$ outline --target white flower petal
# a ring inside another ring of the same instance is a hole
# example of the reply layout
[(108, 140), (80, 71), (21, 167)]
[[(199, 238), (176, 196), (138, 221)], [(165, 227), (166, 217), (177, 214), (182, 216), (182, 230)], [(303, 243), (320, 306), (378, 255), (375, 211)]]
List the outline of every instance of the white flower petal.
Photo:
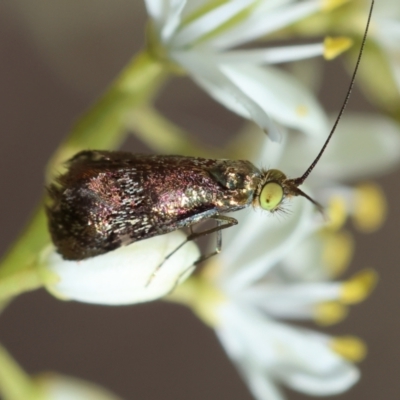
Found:
[(162, 28), (160, 36), (163, 41), (168, 42), (179, 26), (182, 17), (182, 13), (187, 1), (188, 0), (170, 0), (170, 7), (168, 13), (168, 15)]
[[(325, 394), (336, 393), (347, 388), (357, 380), (358, 376), (357, 370), (329, 348), (325, 337), (307, 330), (297, 329), (268, 319), (256, 309), (237, 304), (230, 303), (220, 308), (220, 324), (217, 330), (217, 334), (228, 353), (236, 363), (240, 364), (244, 363), (248, 369), (257, 369), (266, 376), (270, 375), (281, 380), (300, 391), (308, 393), (318, 389), (322, 392), (323, 382), (326, 382)], [(321, 385), (317, 387), (320, 379)]]
[[(318, 227), (322, 222), (322, 217), (316, 214), (314, 206), (305, 199), (295, 199), (293, 206), (293, 214), (282, 218), (272, 215), (266, 215), (262, 217), (256, 212), (248, 213), (244, 221), (237, 226), (231, 228), (238, 232), (232, 240), (224, 245), (224, 250), (221, 254), (223, 268), (221, 276), (221, 284), (227, 290), (234, 292), (251, 284), (263, 277), (294, 247)], [(236, 213), (233, 217), (237, 218), (240, 213)]]
[(149, 15), (155, 22), (157, 26), (160, 26), (166, 19), (168, 15), (169, 5), (169, 1), (161, 0), (145, 0), (145, 4)]
[(308, 91), (305, 87), (288, 73), (271, 67), (265, 67), (261, 68), (253, 65), (221, 65), (220, 68), (228, 78), (250, 98), (262, 108), (270, 116), (285, 126), (300, 130), (307, 134), (318, 136), (325, 135), (329, 130), (329, 124), (324, 112), (312, 93)]
[(300, 60), (313, 57), (321, 56), (324, 51), (324, 47), (322, 43), (315, 43), (315, 44), (287, 46), (282, 46), (274, 48), (267, 48), (243, 50), (226, 51), (217, 55), (217, 61), (221, 64), (226, 64), (230, 63), (235, 64), (248, 64), (250, 63), (254, 65), (283, 63), (287, 62)]
[(250, 363), (243, 362), (237, 365), (249, 387), (255, 399), (260, 400), (284, 400), (285, 398), (282, 394), (273, 380), (266, 372)]
[(286, 370), (281, 374), (281, 378), (284, 383), (293, 389), (315, 396), (322, 396), (338, 394), (347, 390), (359, 380), (360, 371), (353, 365), (344, 361), (338, 365), (336, 369), (330, 371), (326, 374), (316, 374), (314, 375), (302, 372)]
[(191, 73), (194, 80), (207, 91), (210, 95), (233, 111), (247, 118), (251, 118), (264, 130), (268, 131), (269, 137), (273, 140), (278, 140), (280, 137), (276, 127), (261, 106), (256, 102), (250, 96), (237, 86), (237, 83), (227, 78), (215, 65), (210, 58), (212, 55), (206, 52), (197, 51), (195, 52), (174, 53), (173, 57), (178, 63), (186, 68)]
[(200, 17), (181, 29), (177, 34), (171, 44), (176, 48), (183, 47), (194, 42), (203, 36), (217, 28), (251, 5), (256, 0), (233, 0), (223, 3), (218, 7), (217, 7)]
[(258, 7), (254, 7), (246, 18), (230, 29), (222, 33), (217, 37), (213, 39), (212, 44), (214, 48), (222, 49), (229, 48), (243, 44), (276, 31), (310, 15), (321, 9), (321, 1), (317, 0), (305, 1), (294, 4), (285, 5), (286, 2), (273, 0), (271, 1), (263, 1), (259, 3)]
[(205, 6), (209, 5), (209, 0), (191, 0), (186, 3), (186, 4), (183, 15), (184, 15), (184, 18), (190, 17), (192, 13), (198, 12)]
[(289, 253), (288, 252), (282, 261), (281, 267), (284, 272), (292, 281), (313, 282), (324, 282), (327, 278), (327, 268), (324, 264), (323, 254), (325, 249), (322, 237), (317, 231), (316, 233), (309, 236), (300, 243)]
[(253, 125), (252, 128), (253, 130), (257, 130), (257, 137), (252, 137), (252, 144), (257, 145), (257, 150), (251, 158), (252, 158), (259, 169), (263, 169), (278, 168), (283, 151), (284, 152), (288, 138), (287, 131), (283, 127), (280, 129), (281, 139), (279, 143), (268, 140), (263, 132), (260, 132), (257, 126)]
[(60, 277), (60, 281), (48, 289), (57, 296), (68, 299), (91, 303), (114, 305), (129, 304), (157, 299), (167, 294), (192, 271), (191, 267), (199, 256), (199, 251), (194, 242), (190, 242), (185, 245), (164, 263), (154, 277), (152, 277), (157, 268), (176, 247), (185, 240), (185, 235), (181, 232), (176, 232), (137, 242), (110, 252), (103, 255), (76, 262), (63, 260), (59, 254), (52, 250), (47, 259), (47, 267)]
[(221, 342), (230, 358), (235, 362), (236, 366), (243, 376), (256, 399), (265, 400), (284, 400), (278, 388), (273, 383), (270, 376), (266, 372), (264, 368), (259, 366), (247, 351), (247, 347), (246, 338), (243, 338), (237, 330), (236, 325), (237, 318), (239, 318), (239, 323), (248, 323), (249, 321), (245, 319), (243, 321), (241, 313), (237, 314), (237, 309), (232, 303), (226, 307), (221, 308), (220, 313), (221, 323), (216, 330), (216, 334)]
[(303, 316), (305, 311), (310, 311), (314, 305), (322, 302), (336, 300), (340, 297), (341, 293), (342, 284), (337, 282), (307, 283), (293, 283), (283, 282), (281, 283), (262, 283), (250, 288), (243, 292), (238, 294), (238, 298), (254, 306), (262, 309), (272, 316), (285, 318), (296, 314), (301, 309)]
[(269, 339), (268, 327), (271, 321), (263, 316), (255, 309), (246, 307), (242, 304), (233, 301), (220, 306), (219, 312), (219, 324), (216, 329), (216, 333), (224, 346), (229, 356), (237, 363), (247, 362), (260, 367), (266, 368), (275, 364), (277, 357), (277, 350)]

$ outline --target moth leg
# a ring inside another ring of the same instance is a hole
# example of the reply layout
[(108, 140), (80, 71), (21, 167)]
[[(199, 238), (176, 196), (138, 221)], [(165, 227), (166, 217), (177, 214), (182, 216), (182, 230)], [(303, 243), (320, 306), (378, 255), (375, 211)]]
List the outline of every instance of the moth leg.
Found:
[[(186, 240), (176, 247), (172, 252), (167, 255), (159, 266), (155, 269), (146, 285), (147, 287), (165, 262), (187, 243), (191, 241), (212, 233), (217, 232), (217, 245), (215, 251), (205, 256), (201, 256), (198, 260), (195, 261), (193, 265), (195, 266), (201, 262), (217, 254), (221, 251), (222, 243), (222, 239), (221, 230), (225, 229), (237, 224), (237, 220), (231, 217), (220, 215), (217, 215), (209, 217), (216, 220), (218, 226), (203, 231), (197, 232), (193, 232), (191, 225), (190, 228), (191, 233), (187, 236)], [(185, 270), (181, 276), (186, 272)], [(178, 278), (177, 282), (180, 280)]]
[(237, 220), (231, 217), (220, 215), (218, 215), (211, 218), (215, 219), (217, 223), (216, 227), (208, 230), (197, 233), (193, 233), (189, 237), (189, 241), (197, 238), (211, 233), (216, 232), (216, 246), (215, 251), (206, 255), (201, 256), (193, 265), (197, 265), (202, 262), (220, 253), (222, 248), (222, 230), (238, 224)]
[[(173, 254), (186, 243), (190, 241), (211, 233), (216, 232), (217, 236), (216, 247), (215, 251), (209, 254), (202, 256), (197, 260), (189, 267), (182, 272), (177, 279), (168, 294), (172, 293), (176, 288), (179, 282), (184, 275), (191, 269), (196, 266), (200, 263), (220, 253), (222, 246), (222, 235), (221, 230), (228, 228), (232, 226), (237, 225), (237, 220), (231, 217), (219, 215), (211, 217), (217, 221), (217, 226), (213, 228), (204, 231), (198, 232), (193, 232), (192, 226), (190, 226), (191, 235), (189, 235), (185, 241), (176, 249), (174, 249), (173, 253), (167, 256), (169, 257)], [(155, 274), (162, 265), (155, 271)], [(154, 276), (154, 273), (151, 278), (151, 280)], [(164, 263), (166, 259), (162, 262)]]

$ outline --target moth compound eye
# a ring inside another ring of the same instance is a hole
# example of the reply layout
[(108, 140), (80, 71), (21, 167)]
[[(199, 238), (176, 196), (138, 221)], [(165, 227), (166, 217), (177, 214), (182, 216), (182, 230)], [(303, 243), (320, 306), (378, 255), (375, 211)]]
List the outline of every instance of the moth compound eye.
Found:
[(283, 199), (284, 195), (282, 186), (278, 183), (274, 182), (268, 182), (263, 188), (260, 195), (260, 203), (261, 207), (265, 210), (272, 211), (279, 206)]

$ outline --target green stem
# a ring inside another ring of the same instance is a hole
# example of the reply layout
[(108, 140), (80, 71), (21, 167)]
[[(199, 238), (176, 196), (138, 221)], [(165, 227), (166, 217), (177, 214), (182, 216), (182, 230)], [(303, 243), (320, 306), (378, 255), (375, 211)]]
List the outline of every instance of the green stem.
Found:
[(206, 148), (191, 135), (178, 126), (174, 124), (153, 108), (145, 104), (141, 107), (137, 107), (129, 116), (127, 120), (127, 126), (134, 132), (135, 136), (148, 145), (152, 149), (160, 153), (169, 154), (182, 154), (190, 156), (204, 156), (213, 157), (212, 150)]
[(0, 392), (4, 400), (44, 400), (45, 396), (40, 389), (12, 358), (6, 350), (0, 345)]
[[(135, 108), (150, 102), (167, 76), (165, 68), (144, 51), (132, 60), (102, 97), (96, 102), (92, 108), (77, 121), (69, 135), (56, 151), (49, 164), (49, 180), (55, 172), (59, 173), (63, 162), (77, 152), (87, 148), (106, 149), (113, 149), (118, 147), (126, 135), (126, 123), (127, 117)], [(40, 270), (40, 255), (43, 250), (50, 242), (45, 214), (42, 201), (33, 217), (20, 237), (0, 264), (0, 303), (20, 293), (41, 287), (50, 278)]]

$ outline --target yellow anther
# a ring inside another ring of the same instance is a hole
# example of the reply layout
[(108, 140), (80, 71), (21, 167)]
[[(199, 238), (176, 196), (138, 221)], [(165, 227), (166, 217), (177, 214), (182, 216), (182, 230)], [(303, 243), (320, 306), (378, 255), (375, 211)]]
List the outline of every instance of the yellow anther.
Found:
[(350, 0), (322, 0), (322, 4), (321, 7), (323, 11), (327, 11), (327, 12), (331, 11), (336, 8), (341, 6), (349, 1)]
[(360, 302), (370, 295), (377, 283), (378, 277), (376, 273), (373, 269), (366, 269), (356, 274), (346, 282), (345, 281), (342, 285), (340, 298), (343, 303), (348, 304), (352, 304)]
[(329, 229), (336, 231), (342, 227), (345, 223), (347, 218), (346, 204), (343, 198), (339, 196), (333, 196), (330, 200), (327, 210), (327, 214), (329, 219), (329, 226), (328, 224)]
[(321, 325), (325, 326), (335, 324), (343, 320), (348, 315), (348, 311), (347, 307), (338, 302), (332, 301), (330, 302), (326, 302), (318, 304), (315, 308), (314, 314), (315, 322)]
[(362, 232), (371, 232), (380, 228), (386, 218), (387, 212), (387, 203), (382, 189), (376, 183), (368, 183), (357, 186), (355, 193), (353, 220), (355, 227)]
[(351, 39), (347, 37), (335, 37), (337, 38), (330, 37), (326, 37), (324, 41), (324, 58), (327, 60), (332, 60), (351, 47), (353, 43), (352, 39)]
[(350, 336), (339, 337), (335, 338), (330, 342), (330, 346), (332, 350), (346, 359), (355, 362), (359, 362), (363, 360), (366, 356), (367, 350), (365, 343), (360, 339), (356, 337)]
[(323, 264), (327, 266), (330, 277), (336, 277), (343, 273), (349, 264), (352, 258), (354, 250), (354, 241), (352, 235), (348, 232), (342, 231), (337, 233), (325, 232), (323, 236), (323, 244), (324, 242), (322, 257)]

